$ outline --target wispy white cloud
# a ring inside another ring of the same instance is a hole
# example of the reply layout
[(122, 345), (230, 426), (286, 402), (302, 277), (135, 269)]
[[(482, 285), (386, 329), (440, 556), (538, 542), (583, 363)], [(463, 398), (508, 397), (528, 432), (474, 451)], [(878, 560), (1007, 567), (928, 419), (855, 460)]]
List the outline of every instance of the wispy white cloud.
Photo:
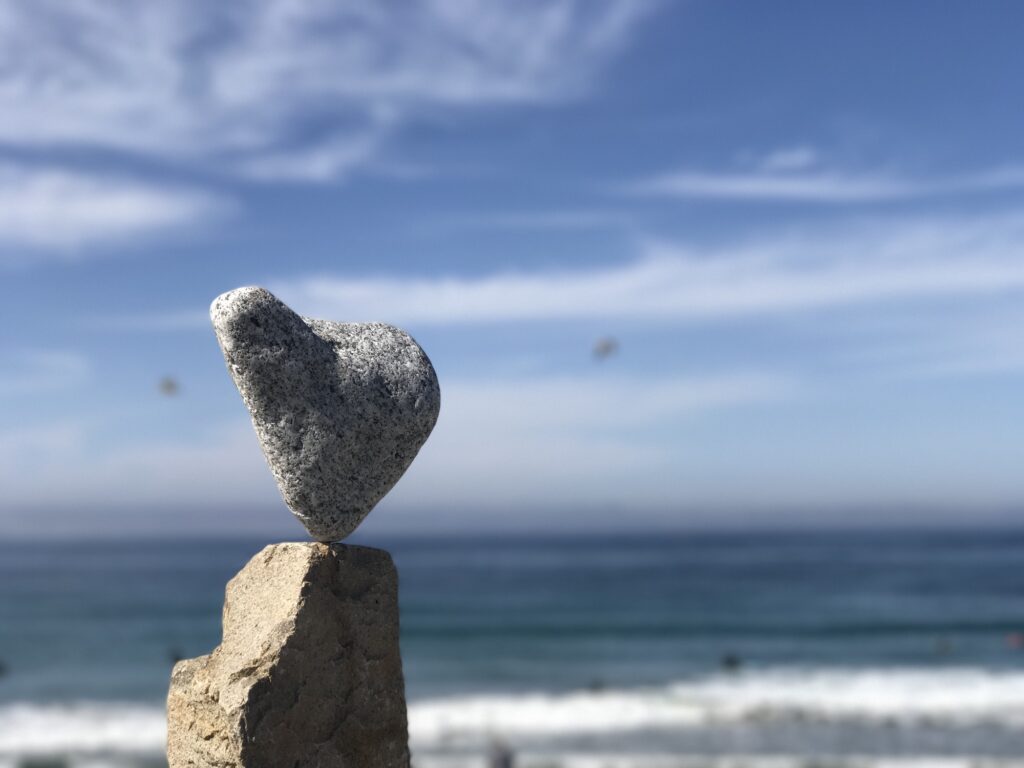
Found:
[(765, 155), (759, 160), (758, 165), (762, 170), (770, 172), (803, 170), (814, 165), (820, 160), (820, 154), (815, 148), (808, 146), (794, 146), (776, 150)]
[(463, 424), (465, 428), (506, 417), (496, 414), (486, 416), (498, 402), (513, 414), (503, 430), (513, 429), (522, 435), (575, 430), (612, 430), (658, 426), (667, 420), (739, 405), (777, 400), (793, 394), (799, 388), (790, 376), (760, 371), (733, 371), (728, 373), (663, 377), (566, 375), (553, 377), (511, 377), (507, 379), (457, 379), (445, 384), (445, 419)]
[(622, 229), (632, 227), (635, 223), (634, 218), (621, 211), (594, 208), (535, 211), (480, 212), (460, 217), (444, 218), (432, 218), (430, 226), (437, 229), (539, 231), (573, 231), (602, 229)]
[(951, 177), (924, 178), (885, 173), (862, 173), (811, 166), (815, 156), (796, 153), (769, 155), (761, 170), (737, 172), (731, 171), (681, 171), (655, 175), (623, 186), (622, 191), (628, 195), (704, 199), (797, 202), (830, 204), (847, 203), (867, 203), (1003, 190), (1024, 190), (1024, 168), (1014, 166)]
[(32, 350), (34, 351), (9, 352), (5, 355), (6, 363), (0, 374), (0, 397), (11, 395), (32, 394), (52, 390), (78, 386), (86, 380), (92, 371), (90, 361), (81, 353), (57, 350)]
[[(84, 424), (77, 422), (62, 422), (10, 429), (0, 432), (0, 476), (6, 473), (11, 481), (24, 484), (26, 480), (23, 470), (26, 465), (33, 466), (41, 459), (48, 465), (80, 450), (84, 447), (86, 431)], [(15, 480), (20, 476), (21, 481)], [(43, 477), (38, 481), (45, 481)]]
[[(1016, 330), (1024, 318), (1005, 308), (1024, 298), (1024, 215), (1015, 212), (989, 215), (906, 218), (869, 217), (839, 225), (820, 225), (711, 246), (661, 240), (641, 241), (635, 258), (617, 264), (458, 276), (351, 277), (327, 275), (265, 281), (268, 287), (305, 315), (357, 321), (380, 320), (417, 328), (576, 321), (625, 323), (662, 329), (668, 324), (687, 325), (690, 329), (757, 317), (759, 328), (797, 345), (822, 345), (814, 357), (859, 378), (955, 377), (1024, 371), (1024, 338)], [(104, 321), (110, 326), (151, 331), (209, 328), (205, 308)], [(813, 313), (815, 322), (793, 325), (792, 318)]]
[(1024, 261), (1019, 244), (1024, 241), (1024, 215), (1010, 215), (893, 221), (869, 220), (842, 227), (815, 228), (800, 235), (774, 236), (709, 249), (654, 240), (642, 246), (640, 258), (613, 266), (496, 274), (479, 277), (413, 277), (349, 278), (327, 275), (272, 283), (269, 287), (306, 314), (334, 318), (378, 319), (415, 324), (462, 324), (583, 318), (702, 321), (741, 316), (771, 315), (867, 304), (992, 295), (1024, 290)]
[(43, 249), (72, 252), (85, 246), (114, 243), (179, 227), (192, 227), (228, 210), (230, 206), (226, 201), (210, 193), (180, 186), (166, 186), (115, 175), (69, 171), (53, 167), (37, 167), (7, 163), (0, 165), (0, 263), (25, 259), (24, 249), (35, 251)]
[(883, 372), (888, 379), (937, 379), (1021, 373), (1024, 369), (1024, 310), (1010, 290), (1006, 295), (977, 302), (959, 302), (938, 307), (910, 309), (905, 307), (886, 312), (850, 315), (835, 323), (832, 330), (833, 346), (841, 364), (852, 370)]
[[(15, 146), (92, 146), (164, 157), (200, 157), (263, 176), (322, 178), (365, 159), (378, 136), (394, 125), (445, 108), (548, 101), (579, 93), (624, 41), (650, 6), (645, 0), (527, 1), (436, 0), (410, 5), (340, 1), (244, 0), (227, 4), (192, 0), (180, 2), (68, 3), (57, 0), (11, 0), (0, 11), (0, 142)], [(308, 126), (326, 126), (328, 139), (309, 132)]]
[(275, 152), (254, 156), (241, 162), (239, 170), (242, 175), (255, 179), (267, 181), (325, 182), (342, 179), (357, 169), (369, 165), (377, 154), (384, 137), (380, 132), (368, 131), (360, 136), (338, 136), (314, 146), (291, 151)]
[(78, 153), (101, 150), (106, 163), (138, 160), (186, 171), (197, 169), (264, 181), (333, 182), (365, 168), (404, 178), (412, 166), (390, 165), (380, 157), (389, 136), (409, 122), (466, 109), (552, 101), (581, 94), (653, 5), (647, 0), (525, 0), (430, 0), (410, 6), (340, 0), (244, 0), (225, 4), (193, 0), (174, 2), (67, 3), (60, 0), (10, 0), (0, 8), (0, 147), (16, 157), (21, 150), (50, 159), (51, 168), (0, 165), (0, 244), (63, 250), (132, 239), (205, 219), (220, 202), (213, 194), (59, 166), (68, 149)]
[(920, 192), (918, 187), (900, 179), (877, 176), (853, 176), (830, 173), (819, 173), (795, 175), (771, 173), (718, 173), (680, 172), (658, 176), (638, 182), (628, 188), (630, 192), (641, 195), (718, 199), (734, 199), (796, 201), (829, 203), (877, 201), (903, 198)]

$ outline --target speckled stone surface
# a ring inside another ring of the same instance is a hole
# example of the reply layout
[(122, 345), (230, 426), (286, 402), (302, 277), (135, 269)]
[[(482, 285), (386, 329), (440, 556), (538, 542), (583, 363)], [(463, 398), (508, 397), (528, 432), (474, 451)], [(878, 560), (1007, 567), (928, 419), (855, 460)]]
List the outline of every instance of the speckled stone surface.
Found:
[(221, 295), (211, 305), (211, 319), (228, 368), (250, 412), (257, 437), (287, 505), (317, 541), (337, 541), (350, 534), (402, 476), (429, 435), (440, 411), (440, 390), (434, 369), (423, 350), (402, 330), (382, 323), (342, 323), (302, 318), (265, 289), (247, 286)]

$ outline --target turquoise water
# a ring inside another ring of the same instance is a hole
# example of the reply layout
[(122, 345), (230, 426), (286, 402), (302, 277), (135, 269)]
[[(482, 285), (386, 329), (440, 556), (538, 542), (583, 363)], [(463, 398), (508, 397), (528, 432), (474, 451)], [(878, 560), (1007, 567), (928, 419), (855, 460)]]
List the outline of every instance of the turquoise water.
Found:
[[(1014, 757), (1024, 749), (1024, 553), (1024, 532), (999, 531), (974, 533), (810, 533), (662, 535), (649, 537), (400, 539), (378, 543), (392, 551), (401, 573), (402, 639), (413, 740), (422, 756), (469, 753), (499, 737), (524, 750), (663, 755), (944, 755)], [(173, 658), (207, 653), (218, 641), (224, 582), (266, 543), (249, 540), (0, 544), (0, 762), (40, 752), (139, 754), (159, 750), (162, 702)]]

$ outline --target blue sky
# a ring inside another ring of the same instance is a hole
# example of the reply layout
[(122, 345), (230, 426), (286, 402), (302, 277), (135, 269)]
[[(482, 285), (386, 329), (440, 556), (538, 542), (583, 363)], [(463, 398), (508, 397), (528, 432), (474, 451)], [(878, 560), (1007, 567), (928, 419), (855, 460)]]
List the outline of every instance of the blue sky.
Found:
[[(0, 6), (0, 297), (0, 534), (38, 536), (247, 531), (300, 536), (278, 497), (210, 329), (205, 310), (213, 296), (243, 284), (265, 285), (305, 315), (394, 322), (408, 329), (431, 355), (442, 383), (443, 415), (414, 466), (363, 527), (372, 531), (555, 530), (869, 524), (978, 524), (1015, 522), (1024, 506), (1023, 439), (1024, 203), (1023, 10), (1018, 3), (807, 3), (593, 1), (365, 3), (284, 0), (78, 3), (12, 0)], [(597, 361), (593, 345), (610, 335), (619, 352)], [(157, 383), (168, 374), (181, 382), (178, 396), (161, 396)]]

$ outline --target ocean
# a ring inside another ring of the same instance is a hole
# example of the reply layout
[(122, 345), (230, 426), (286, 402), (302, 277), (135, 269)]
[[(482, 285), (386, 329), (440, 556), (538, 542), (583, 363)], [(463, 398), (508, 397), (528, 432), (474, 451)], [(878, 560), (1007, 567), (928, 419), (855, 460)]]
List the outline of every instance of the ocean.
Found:
[[(426, 538), (371, 542), (391, 550), (400, 569), (403, 649), (414, 766), (482, 766), (497, 743), (517, 756), (515, 766), (593, 768), (656, 766), (762, 767), (1024, 765), (1024, 531), (944, 532), (843, 532), (839, 531), (551, 537)], [(163, 702), (173, 659), (207, 653), (218, 643), (224, 584), (265, 540), (0, 543), (0, 766), (160, 766), (164, 739)]]

